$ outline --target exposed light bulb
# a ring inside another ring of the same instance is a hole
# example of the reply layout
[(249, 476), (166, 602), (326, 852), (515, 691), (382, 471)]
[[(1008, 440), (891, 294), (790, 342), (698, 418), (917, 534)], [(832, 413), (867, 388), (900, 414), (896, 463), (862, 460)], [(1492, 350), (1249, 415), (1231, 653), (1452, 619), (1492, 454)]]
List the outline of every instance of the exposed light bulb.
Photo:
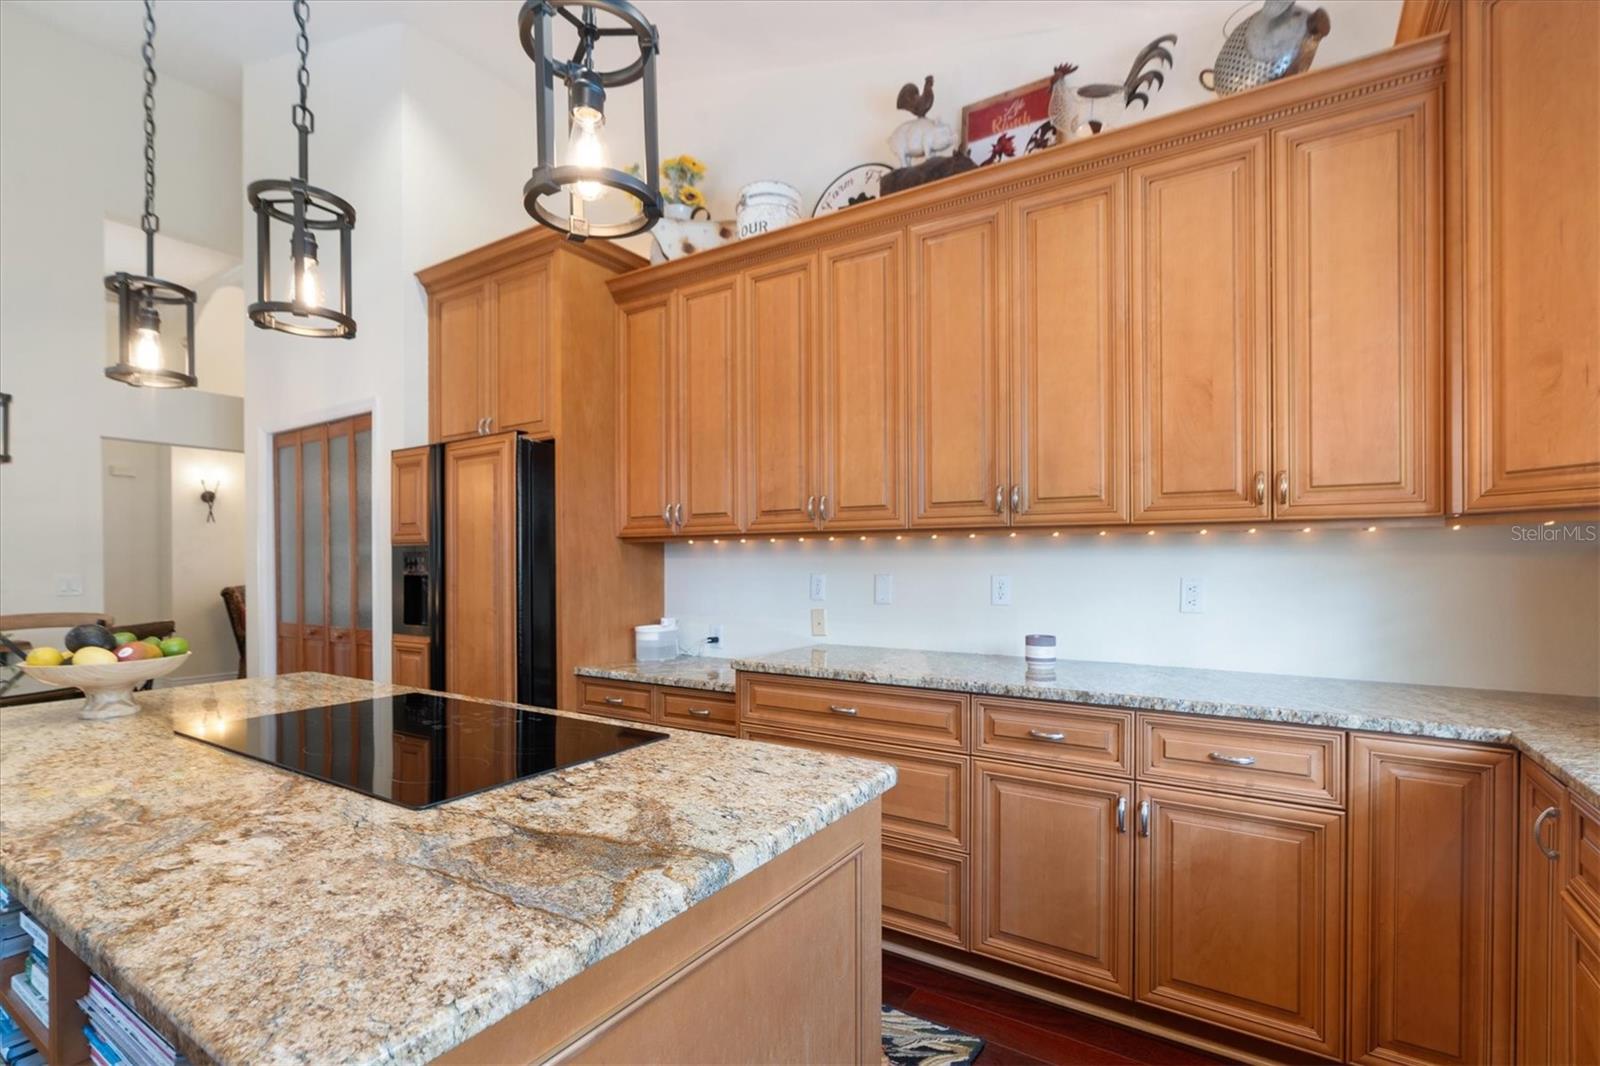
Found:
[[(567, 155), (568, 165), (591, 169), (602, 169), (609, 166), (607, 151), (600, 132), (604, 125), (604, 114), (597, 109), (586, 107), (573, 108)], [(606, 186), (598, 181), (579, 181), (570, 186), (570, 191), (578, 198), (586, 202), (594, 202), (604, 194)]]
[(302, 239), (300, 264), (295, 276), (292, 297), (293, 302), (302, 307), (312, 307), (319, 308), (323, 306), (325, 297), (321, 276), (317, 245), (310, 233), (305, 233)]
[(162, 368), (163, 358), (159, 332), (156, 328), (147, 325), (139, 327), (136, 332), (131, 361), (136, 368), (143, 370), (154, 370)]

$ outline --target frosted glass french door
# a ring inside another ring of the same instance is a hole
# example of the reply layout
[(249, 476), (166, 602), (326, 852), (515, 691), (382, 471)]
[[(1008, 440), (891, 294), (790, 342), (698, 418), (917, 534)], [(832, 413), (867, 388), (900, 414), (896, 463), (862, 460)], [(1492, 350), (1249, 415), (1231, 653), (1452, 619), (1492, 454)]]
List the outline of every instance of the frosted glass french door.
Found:
[(370, 414), (279, 433), (274, 438), (275, 469), (278, 672), (318, 671), (362, 678), (372, 677), (371, 440)]

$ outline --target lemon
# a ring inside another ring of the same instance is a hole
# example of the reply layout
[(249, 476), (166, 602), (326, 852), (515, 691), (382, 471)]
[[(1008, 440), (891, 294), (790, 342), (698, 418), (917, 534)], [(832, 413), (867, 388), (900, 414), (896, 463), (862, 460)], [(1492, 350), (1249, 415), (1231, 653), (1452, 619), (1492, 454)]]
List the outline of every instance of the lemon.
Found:
[(92, 665), (113, 664), (118, 661), (114, 653), (106, 649), (92, 646), (87, 646), (77, 650), (74, 654), (74, 665)]
[(63, 655), (58, 649), (48, 646), (40, 646), (30, 650), (26, 657), (26, 664), (33, 666), (60, 666), (63, 662)]

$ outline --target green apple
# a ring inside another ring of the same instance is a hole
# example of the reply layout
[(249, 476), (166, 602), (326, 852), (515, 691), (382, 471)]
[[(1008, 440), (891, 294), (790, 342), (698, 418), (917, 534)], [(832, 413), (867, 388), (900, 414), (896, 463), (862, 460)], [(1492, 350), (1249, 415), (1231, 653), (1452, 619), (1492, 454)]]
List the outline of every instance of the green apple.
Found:
[(189, 641), (181, 636), (173, 635), (161, 641), (159, 647), (163, 656), (176, 656), (188, 653), (190, 649)]
[(133, 643), (139, 639), (135, 634), (129, 631), (118, 631), (113, 634), (113, 638), (118, 645)]

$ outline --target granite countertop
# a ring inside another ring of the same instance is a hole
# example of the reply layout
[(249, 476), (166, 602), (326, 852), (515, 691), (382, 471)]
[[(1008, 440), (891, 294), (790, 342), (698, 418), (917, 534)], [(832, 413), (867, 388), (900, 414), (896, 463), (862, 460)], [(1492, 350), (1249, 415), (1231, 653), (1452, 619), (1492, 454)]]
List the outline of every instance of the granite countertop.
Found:
[(6, 710), (0, 732), (0, 881), (190, 1057), (233, 1062), (420, 1062), (435, 1057), (886, 791), (895, 781), (890, 766), (670, 729), (670, 739), (423, 811), (413, 811), (262, 764), (172, 734), (174, 716), (247, 717), (403, 691), (400, 687), (312, 673), (143, 692), (141, 714), (111, 721), (80, 721), (78, 700)]
[(579, 675), (599, 679), (731, 693), (735, 691), (735, 676), (729, 659), (697, 656), (679, 656), (670, 660), (656, 661), (630, 661), (616, 664), (581, 666), (574, 671)]
[(819, 645), (731, 661), (735, 670), (874, 683), (1160, 711), (1232, 717), (1506, 744), (1521, 749), (1591, 802), (1600, 805), (1600, 700), (1584, 697), (1256, 673), (1062, 660), (1050, 678), (1031, 678), (1022, 657), (835, 645)]

